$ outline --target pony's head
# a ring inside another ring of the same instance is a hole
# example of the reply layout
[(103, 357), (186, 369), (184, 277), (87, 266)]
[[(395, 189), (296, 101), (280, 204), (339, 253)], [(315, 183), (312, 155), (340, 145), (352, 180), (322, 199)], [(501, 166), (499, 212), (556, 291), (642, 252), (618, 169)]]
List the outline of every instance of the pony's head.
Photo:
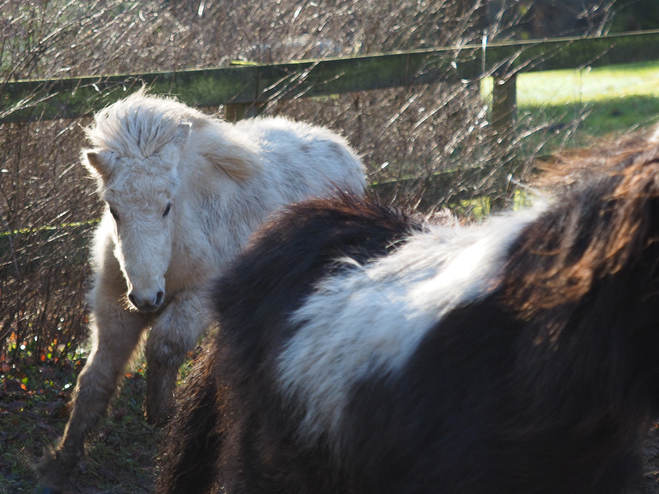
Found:
[(128, 300), (137, 310), (147, 312), (156, 311), (163, 303), (165, 296), (165, 278), (172, 256), (173, 230), (179, 174), (178, 165), (189, 138), (191, 125), (160, 107), (168, 100), (146, 97), (140, 93), (111, 106), (97, 115), (94, 126), (86, 131), (97, 149), (82, 151), (82, 162), (98, 181), (100, 197), (106, 202), (106, 221), (114, 221), (115, 255), (126, 279)]
[(107, 203), (106, 221), (114, 221), (115, 229), (114, 239), (116, 256), (126, 279), (129, 300), (136, 309), (147, 312), (157, 310), (163, 302), (165, 294), (165, 275), (172, 259), (175, 219), (178, 215), (176, 200), (179, 183), (186, 176), (180, 163), (183, 158), (187, 170), (202, 161), (209, 167), (204, 176), (211, 180), (214, 169), (220, 173), (214, 178), (238, 183), (248, 179), (262, 168), (257, 146), (230, 125), (207, 116), (172, 99), (148, 96), (142, 90), (97, 113), (94, 124), (86, 132), (95, 149), (82, 151), (82, 162), (99, 183), (99, 195)]
[(165, 274), (169, 266), (172, 254), (172, 218), (177, 186), (177, 175), (172, 156), (153, 155), (146, 159), (117, 156), (105, 150), (93, 150), (84, 152), (84, 161), (88, 167), (107, 173), (112, 170), (105, 180), (100, 195), (107, 205), (106, 214), (111, 215), (115, 226), (115, 256), (119, 262), (127, 283), (129, 300), (134, 307), (145, 312), (157, 310), (163, 302), (165, 294)]

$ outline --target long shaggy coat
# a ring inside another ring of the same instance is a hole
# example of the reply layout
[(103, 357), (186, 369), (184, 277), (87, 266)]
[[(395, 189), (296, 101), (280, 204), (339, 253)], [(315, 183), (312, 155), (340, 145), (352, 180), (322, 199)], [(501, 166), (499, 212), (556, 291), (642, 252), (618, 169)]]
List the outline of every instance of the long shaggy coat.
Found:
[(222, 330), (181, 391), (178, 415), (169, 428), (158, 493), (199, 493), (221, 488), (225, 493), (519, 493), (621, 494), (639, 474), (641, 444), (649, 423), (659, 415), (659, 152), (651, 145), (567, 188), (542, 208), (493, 218), (484, 224), (465, 227), (431, 225), (363, 201), (346, 198), (313, 201), (288, 208), (257, 234), (246, 251), (214, 286), (215, 309)]

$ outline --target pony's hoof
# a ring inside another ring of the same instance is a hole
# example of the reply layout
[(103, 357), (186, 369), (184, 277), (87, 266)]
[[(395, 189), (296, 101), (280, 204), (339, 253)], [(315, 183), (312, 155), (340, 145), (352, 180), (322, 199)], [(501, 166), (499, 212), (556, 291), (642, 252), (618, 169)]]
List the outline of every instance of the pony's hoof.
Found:
[(37, 494), (62, 494), (63, 490), (69, 483), (69, 479), (72, 472), (82, 455), (78, 454), (64, 453), (60, 450), (44, 448), (43, 455), (39, 463), (35, 467), (35, 472), (37, 479), (37, 488), (34, 492)]
[(153, 414), (145, 413), (145, 420), (149, 426), (154, 427), (161, 428), (167, 425), (169, 419), (169, 415), (157, 415)]
[(166, 426), (171, 417), (171, 404), (158, 402), (149, 399), (149, 394), (147, 389), (147, 396), (143, 405), (144, 413), (144, 417), (148, 425), (155, 427), (162, 427)]

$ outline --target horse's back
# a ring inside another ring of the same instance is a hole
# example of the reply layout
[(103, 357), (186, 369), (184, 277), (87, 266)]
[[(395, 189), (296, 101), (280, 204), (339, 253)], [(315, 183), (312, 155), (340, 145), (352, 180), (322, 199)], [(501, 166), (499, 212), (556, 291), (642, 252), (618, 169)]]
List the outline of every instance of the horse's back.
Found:
[(365, 187), (364, 168), (358, 156), (343, 137), (329, 129), (280, 117), (269, 117), (241, 121), (236, 124), (236, 129), (246, 133), (259, 142), (270, 179), (280, 180), (289, 186), (295, 188), (308, 189), (304, 192), (315, 195), (328, 190), (328, 181), (333, 185), (329, 189), (339, 189), (361, 194)]

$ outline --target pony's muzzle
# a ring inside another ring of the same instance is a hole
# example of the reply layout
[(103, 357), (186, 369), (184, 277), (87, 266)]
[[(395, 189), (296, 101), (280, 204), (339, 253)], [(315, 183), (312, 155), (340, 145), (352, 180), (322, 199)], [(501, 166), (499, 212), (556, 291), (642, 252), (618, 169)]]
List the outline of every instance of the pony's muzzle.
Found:
[(156, 294), (140, 294), (134, 291), (130, 292), (128, 296), (130, 302), (139, 312), (153, 312), (159, 309), (163, 302), (165, 294), (163, 290), (159, 290)]

